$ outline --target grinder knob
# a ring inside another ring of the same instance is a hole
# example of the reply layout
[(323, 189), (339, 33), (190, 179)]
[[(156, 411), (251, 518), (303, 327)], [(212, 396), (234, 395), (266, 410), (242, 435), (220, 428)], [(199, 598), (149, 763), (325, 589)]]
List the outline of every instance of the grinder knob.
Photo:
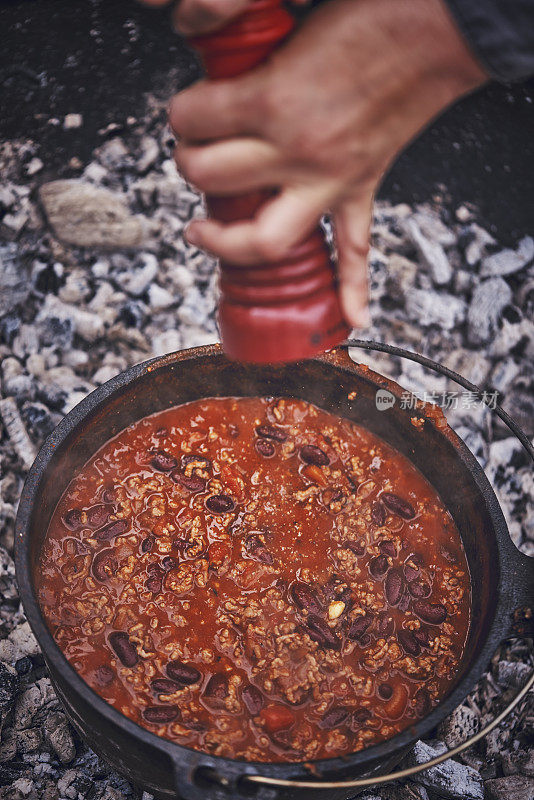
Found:
[[(311, 235), (280, 261), (244, 267), (221, 262), (220, 295), (218, 317), (224, 351), (231, 357), (245, 361), (262, 362), (290, 361), (309, 357), (336, 345), (348, 335), (349, 328), (342, 316), (336, 289), (335, 268), (322, 230), (318, 226)], [(225, 27), (208, 35), (192, 38), (191, 42), (199, 52), (209, 79), (223, 79), (233, 77), (253, 68), (264, 60), (291, 31), (295, 23), (292, 17), (281, 5), (281, 0), (253, 0), (249, 8)], [(259, 191), (237, 196), (208, 196), (206, 200), (209, 214), (223, 223), (252, 218), (272, 193), (268, 191)]]

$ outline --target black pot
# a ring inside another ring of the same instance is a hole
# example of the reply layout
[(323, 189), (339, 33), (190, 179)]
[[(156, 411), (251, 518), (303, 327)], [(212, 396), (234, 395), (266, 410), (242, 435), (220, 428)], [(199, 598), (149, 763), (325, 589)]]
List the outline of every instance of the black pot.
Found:
[[(21, 596), (30, 625), (41, 647), (56, 691), (73, 723), (90, 746), (129, 779), (161, 798), (184, 798), (188, 800), (236, 800), (247, 797), (346, 800), (355, 790), (298, 790), (258, 787), (245, 778), (253, 774), (281, 778), (342, 780), (389, 769), (419, 738), (423, 738), (463, 700), (484, 671), (499, 642), (510, 633), (514, 611), (533, 598), (531, 560), (519, 552), (511, 541), (497, 499), (476, 459), (432, 406), (414, 411), (396, 402), (386, 410), (377, 410), (376, 391), (385, 388), (400, 401), (401, 388), (363, 366), (356, 366), (343, 349), (298, 364), (262, 366), (230, 362), (216, 345), (177, 353), (135, 366), (101, 386), (71, 411), (48, 438), (31, 469), (23, 491), (16, 523), (16, 565)], [(103, 443), (136, 420), (171, 406), (209, 396), (248, 396), (297, 396), (367, 427), (410, 459), (436, 489), (454, 518), (464, 544), (473, 582), (472, 621), (465, 653), (456, 683), (446, 698), (426, 717), (389, 740), (349, 756), (314, 762), (313, 772), (303, 764), (270, 764), (245, 762), (207, 755), (160, 738), (128, 719), (92, 691), (67, 662), (48, 630), (37, 600), (33, 575), (38, 570), (41, 544), (55, 506), (73, 476)], [(420, 427), (413, 424), (413, 416), (425, 420)]]

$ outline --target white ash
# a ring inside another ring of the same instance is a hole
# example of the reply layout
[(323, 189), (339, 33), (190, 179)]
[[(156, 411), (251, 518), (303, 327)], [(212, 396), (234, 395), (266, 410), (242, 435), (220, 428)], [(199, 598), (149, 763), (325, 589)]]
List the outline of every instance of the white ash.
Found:
[[(49, 175), (47, 156), (31, 141), (6, 143), (0, 154), (2, 222), (0, 244), (0, 566), (0, 800), (152, 800), (149, 794), (130, 785), (85, 746), (68, 722), (54, 694), (39, 649), (21, 610), (12, 559), (14, 521), (23, 480), (39, 446), (65, 413), (97, 386), (135, 363), (157, 355), (219, 340), (215, 318), (217, 283), (214, 260), (183, 239), (184, 224), (203, 213), (201, 198), (177, 173), (169, 156), (165, 104), (151, 97), (143, 116), (124, 125), (108, 125), (90, 160), (72, 173)], [(439, 199), (431, 206), (376, 202), (370, 258), (372, 326), (357, 335), (418, 351), (457, 371), (488, 392), (497, 391), (505, 408), (534, 436), (534, 244), (529, 235), (506, 247), (484, 225), (475, 208), (463, 204), (451, 214)], [(414, 781), (377, 788), (358, 795), (366, 800), (431, 800), (453, 798), (518, 798), (533, 771), (529, 742), (534, 730), (531, 701), (522, 703), (493, 736)], [(494, 485), (514, 539), (524, 552), (534, 555), (534, 478), (524, 450), (486, 408), (446, 410), (447, 417), (482, 463)], [(444, 743), (420, 742), (411, 759), (421, 760), (461, 740), (485, 724), (523, 682), (533, 663), (532, 646), (511, 638), (500, 647), (489, 670), (463, 704), (438, 729)], [(354, 350), (353, 356), (420, 395), (461, 391), (452, 381), (386, 355)], [(84, 123), (73, 112), (66, 127)]]

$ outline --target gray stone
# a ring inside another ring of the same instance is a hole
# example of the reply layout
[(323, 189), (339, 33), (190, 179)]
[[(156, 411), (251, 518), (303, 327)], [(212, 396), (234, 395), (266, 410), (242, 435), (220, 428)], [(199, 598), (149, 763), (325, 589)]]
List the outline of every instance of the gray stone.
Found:
[(418, 269), (417, 265), (413, 262), (401, 255), (394, 253), (387, 258), (387, 267), (386, 288), (388, 293), (394, 300), (404, 303), (408, 292), (414, 288)]
[(25, 301), (29, 294), (29, 285), (27, 268), (18, 260), (17, 247), (13, 244), (0, 245), (0, 318)]
[(534, 779), (526, 776), (518, 775), (513, 775), (500, 778), (492, 779), (485, 782), (486, 800), (534, 800)]
[(510, 662), (502, 660), (497, 664), (497, 681), (504, 686), (512, 688), (519, 689), (523, 687), (530, 676), (531, 670), (527, 665), (521, 662)]
[(495, 334), (503, 309), (510, 303), (512, 296), (512, 291), (506, 282), (501, 277), (487, 279), (474, 289), (467, 316), (468, 328), (468, 339), (471, 344), (478, 345), (488, 342)]
[(0, 719), (3, 721), (7, 712), (13, 704), (18, 690), (19, 680), (17, 673), (10, 665), (0, 662)]
[(437, 325), (448, 332), (465, 320), (467, 307), (465, 301), (446, 293), (436, 293), (432, 291), (420, 289), (413, 289), (408, 294), (406, 300), (406, 311), (410, 319), (418, 323), (423, 327)]
[[(443, 360), (443, 364), (479, 387), (483, 387), (488, 376), (491, 367), (491, 363), (481, 352), (464, 349), (452, 350)], [(450, 389), (454, 391), (461, 391), (460, 387), (451, 380), (450, 385)]]
[(421, 258), (428, 268), (434, 283), (438, 286), (443, 286), (450, 282), (452, 275), (452, 268), (448, 260), (442, 245), (437, 241), (431, 240), (424, 235), (417, 223), (412, 217), (405, 221), (405, 228), (411, 240), (418, 252)]
[(437, 242), (444, 247), (450, 247), (456, 244), (457, 238), (455, 232), (444, 223), (437, 212), (426, 204), (425, 206), (418, 206), (418, 210), (413, 214), (412, 218), (415, 219), (423, 235), (428, 239)]
[[(484, 800), (484, 789), (481, 777), (476, 770), (449, 759), (440, 764), (414, 776), (413, 780), (431, 791), (448, 800)], [(415, 744), (414, 749), (404, 762), (404, 766), (421, 765), (439, 754), (439, 750), (420, 741)]]
[(150, 226), (147, 219), (139, 215), (131, 215), (123, 196), (103, 188), (99, 188), (80, 180), (71, 179), (53, 181), (42, 186), (39, 193), (49, 222), (58, 238), (67, 243), (83, 247), (126, 248), (140, 248), (146, 242)]
[(507, 357), (512, 350), (522, 343), (528, 341), (534, 341), (534, 325), (530, 320), (524, 319), (518, 322), (511, 322), (503, 318), (500, 326), (495, 336), (488, 349), (488, 353), (492, 359)]
[(148, 171), (153, 164), (157, 161), (159, 154), (159, 146), (157, 141), (151, 136), (146, 135), (141, 138), (139, 149), (140, 154), (137, 160), (136, 165), (137, 171), (142, 174)]
[(152, 283), (148, 290), (148, 297), (151, 308), (156, 311), (169, 308), (177, 302), (177, 298), (174, 297), (173, 294), (163, 287), (160, 286), (156, 283)]
[(141, 296), (145, 292), (156, 277), (158, 273), (158, 264), (157, 259), (151, 254), (145, 253), (140, 256), (141, 266), (133, 270), (129, 264), (127, 271), (119, 272), (115, 277), (116, 281), (124, 291), (133, 296), (137, 297)]
[(134, 163), (130, 156), (129, 151), (125, 143), (120, 137), (117, 136), (109, 139), (94, 151), (100, 161), (108, 170), (119, 169)]
[(438, 733), (450, 750), (455, 747), (477, 732), (479, 728), (479, 719), (476, 713), (469, 707), (465, 705), (461, 705), (456, 708), (451, 715), (444, 720), (440, 725), (438, 729)]
[(489, 381), (491, 387), (501, 393), (506, 393), (510, 385), (520, 372), (520, 367), (516, 362), (513, 357), (508, 357), (497, 362), (492, 371)]
[(480, 271), (480, 275), (484, 277), (489, 276), (505, 276), (517, 272), (525, 267), (534, 257), (534, 239), (529, 236), (525, 236), (520, 242), (516, 250), (503, 250), (493, 254), (483, 259)]
[(496, 244), (495, 239), (485, 230), (475, 223), (469, 226), (468, 231), (470, 238), (469, 244), (465, 247), (465, 259), (468, 265), (472, 267), (476, 265), (481, 260), (482, 256), (486, 253), (488, 246)]
[(180, 333), (174, 329), (170, 329), (154, 336), (152, 340), (152, 351), (154, 356), (160, 356), (168, 353), (177, 351), (181, 348), (182, 344)]
[(43, 723), (43, 733), (45, 740), (62, 763), (66, 764), (72, 761), (76, 754), (76, 750), (71, 731), (66, 716), (61, 712), (54, 712), (47, 715)]
[(36, 457), (36, 451), (29, 437), (19, 412), (15, 401), (11, 396), (0, 400), (0, 414), (6, 429), (9, 439), (14, 450), (26, 469), (29, 469)]
[(23, 622), (15, 627), (6, 638), (0, 640), (0, 660), (13, 664), (19, 659), (25, 656), (32, 656), (37, 655), (40, 651), (38, 644), (32, 633), (28, 622)]

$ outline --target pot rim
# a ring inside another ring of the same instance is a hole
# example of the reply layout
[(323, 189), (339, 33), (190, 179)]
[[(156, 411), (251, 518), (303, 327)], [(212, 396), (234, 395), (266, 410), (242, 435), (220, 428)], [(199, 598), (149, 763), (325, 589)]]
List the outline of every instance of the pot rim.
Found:
[[(510, 629), (514, 599), (509, 582), (504, 581), (503, 566), (513, 551), (519, 553), (510, 538), (504, 517), (494, 492), (481, 466), (457, 434), (447, 425), (439, 431), (451, 442), (483, 497), (493, 525), (498, 561), (497, 595), (494, 614), (483, 645), (462, 678), (432, 711), (414, 724), (387, 740), (347, 755), (303, 762), (273, 762), (247, 761), (209, 754), (160, 737), (128, 718), (97, 694), (72, 667), (55, 641), (44, 619), (33, 584), (29, 544), (29, 530), (33, 507), (38, 496), (43, 475), (55, 453), (90, 413), (107, 403), (110, 396), (147, 374), (179, 362), (225, 356), (220, 345), (215, 344), (182, 350), (137, 364), (115, 376), (89, 394), (64, 417), (44, 442), (28, 474), (21, 496), (15, 526), (15, 562), (18, 587), (26, 616), (45, 658), (67, 680), (74, 692), (90, 705), (108, 722), (166, 755), (175, 763), (180, 763), (185, 751), (196, 767), (227, 768), (229, 763), (243, 775), (261, 774), (271, 777), (325, 777), (329, 774), (375, 764), (426, 735), (460, 704), (481, 676), (495, 649)], [(313, 359), (369, 380), (390, 391), (398, 398), (404, 390), (396, 383), (363, 365), (357, 365), (340, 347)], [(426, 415), (422, 402), (416, 413), (435, 424), (435, 416)], [(397, 353), (402, 356), (406, 352), (397, 347)]]

